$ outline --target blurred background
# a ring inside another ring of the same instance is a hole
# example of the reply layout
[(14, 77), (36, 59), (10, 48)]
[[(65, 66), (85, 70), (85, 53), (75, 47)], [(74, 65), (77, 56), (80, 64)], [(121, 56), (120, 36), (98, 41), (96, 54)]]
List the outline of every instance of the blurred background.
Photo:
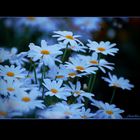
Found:
[[(140, 85), (140, 68), (139, 70), (140, 62), (140, 17), (0, 17), (0, 48), (8, 48), (17, 47), (19, 52), (28, 51), (28, 46), (31, 42), (39, 45), (41, 40), (44, 39), (49, 43), (47, 44), (52, 44), (57, 43), (55, 38), (52, 38), (53, 31), (61, 31), (65, 30), (67, 31), (71, 31), (75, 34), (83, 36), (79, 39), (84, 43), (87, 44), (87, 39), (98, 41), (110, 41), (111, 43), (115, 43), (118, 45), (115, 47), (119, 48), (119, 53), (116, 54), (115, 57), (110, 56), (104, 57), (110, 62), (115, 63), (115, 70), (110, 73), (115, 74), (119, 77), (122, 76), (130, 81), (135, 87), (130, 91), (125, 90), (117, 89), (115, 97), (113, 102), (118, 107), (125, 110), (124, 117), (136, 116), (140, 116)], [(100, 72), (96, 81), (94, 90), (95, 98), (101, 100), (105, 102), (109, 102), (111, 98), (113, 89), (108, 87), (108, 84), (101, 80), (101, 76), (106, 76), (108, 75)]]

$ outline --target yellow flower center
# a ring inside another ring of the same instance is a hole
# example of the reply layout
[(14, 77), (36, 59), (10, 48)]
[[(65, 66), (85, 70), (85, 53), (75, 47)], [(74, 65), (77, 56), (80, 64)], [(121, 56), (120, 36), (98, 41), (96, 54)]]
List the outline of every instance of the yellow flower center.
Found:
[(64, 78), (64, 76), (62, 75), (57, 75), (56, 78)]
[(102, 52), (106, 50), (104, 47), (99, 47), (98, 50)]
[(68, 39), (74, 40), (74, 37), (70, 35), (69, 35), (64, 36)]
[(22, 101), (27, 102), (29, 102), (31, 99), (28, 97), (24, 97), (23, 96)]
[(7, 72), (7, 76), (12, 77), (15, 75), (13, 72)]
[(73, 49), (76, 47), (74, 46), (72, 46), (69, 48)]
[(7, 112), (1, 111), (0, 112), (0, 116), (6, 116), (7, 114)]
[(8, 91), (14, 91), (15, 89), (11, 87), (7, 88)]
[(98, 61), (94, 60), (91, 60), (90, 63), (93, 64), (98, 64)]
[(119, 87), (121, 86), (117, 83), (114, 83), (113, 86), (115, 87)]
[(76, 73), (72, 73), (74, 72), (68, 74), (70, 78), (71, 77), (75, 77), (76, 75)]
[(67, 111), (63, 114), (67, 115), (71, 115), (72, 113), (68, 111)]
[(27, 17), (28, 20), (34, 21), (35, 19), (35, 17)]
[(84, 67), (80, 66), (76, 66), (76, 69), (80, 71), (84, 71), (86, 69)]
[(107, 110), (106, 112), (107, 114), (112, 115), (114, 113), (110, 110)]
[(85, 115), (80, 117), (83, 119), (87, 119), (87, 116)]
[(73, 93), (80, 95), (80, 92), (79, 91), (77, 91)]
[(55, 94), (59, 91), (53, 88), (52, 90), (51, 88), (51, 92)]
[(50, 54), (51, 53), (47, 50), (43, 50), (42, 49), (41, 54), (46, 55)]

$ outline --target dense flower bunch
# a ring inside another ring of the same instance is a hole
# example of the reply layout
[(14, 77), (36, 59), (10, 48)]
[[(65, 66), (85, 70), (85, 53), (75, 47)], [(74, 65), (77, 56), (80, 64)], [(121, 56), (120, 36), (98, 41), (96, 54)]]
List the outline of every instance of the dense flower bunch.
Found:
[(9, 27), (15, 28), (16, 31), (17, 27), (21, 31), (23, 28), (30, 27), (30, 28), (33, 32), (35, 27), (37, 29), (35, 30), (46, 32), (50, 31), (49, 32), (56, 29), (56, 26), (55, 21), (54, 23), (50, 17), (15, 17), (13, 18), (6, 18), (5, 21), (4, 20), (6, 26)]
[(70, 17), (72, 18), (66, 17), (15, 17), (11, 18), (7, 17), (9, 18), (0, 18), (3, 22), (5, 27), (13, 30), (16, 34), (19, 37), (23, 38), (25, 33), (27, 37), (30, 36), (34, 36), (36, 33), (38, 36), (38, 42), (39, 42), (41, 38), (46, 38), (48, 39), (47, 42), (52, 43), (53, 41), (51, 37), (51, 35), (52, 31), (59, 30), (59, 29), (64, 30), (62, 29), (67, 30), (72, 29), (75, 33), (80, 34), (86, 39), (92, 39), (92, 33), (100, 31), (103, 20), (101, 17)]
[[(55, 31), (52, 37), (57, 38), (58, 43), (51, 45), (44, 40), (41, 41), (41, 45), (37, 45), (33, 43), (29, 43), (29, 51), (25, 52), (18, 53), (18, 51), (15, 47), (9, 50), (2, 48), (0, 50), (0, 118), (19, 118), (17, 117), (26, 118), (31, 117), (36, 118), (59, 119), (118, 119), (122, 118), (121, 114), (124, 110), (117, 108), (115, 104), (112, 104), (116, 89), (119, 88), (129, 90), (134, 87), (128, 80), (122, 77), (118, 78), (116, 75), (112, 75), (110, 72), (114, 70), (114, 63), (108, 62), (104, 57), (110, 54), (113, 58), (119, 49), (115, 47), (117, 45), (108, 41), (104, 42), (104, 41), (99, 42), (88, 40), (87, 44), (84, 45), (79, 39), (80, 35), (75, 35), (69, 31)], [(96, 81), (98, 71), (100, 71), (104, 74), (108, 72), (109, 77), (102, 77), (103, 80), (109, 83), (109, 87), (113, 87), (113, 94), (110, 103), (105, 102), (97, 100), (93, 92), (93, 88)]]

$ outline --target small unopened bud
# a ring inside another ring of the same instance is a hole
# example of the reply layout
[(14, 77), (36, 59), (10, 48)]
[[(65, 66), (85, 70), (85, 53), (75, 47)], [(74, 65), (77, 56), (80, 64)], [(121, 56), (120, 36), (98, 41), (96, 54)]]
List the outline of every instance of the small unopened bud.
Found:
[(87, 88), (87, 84), (84, 84), (83, 87), (84, 90), (88, 89)]

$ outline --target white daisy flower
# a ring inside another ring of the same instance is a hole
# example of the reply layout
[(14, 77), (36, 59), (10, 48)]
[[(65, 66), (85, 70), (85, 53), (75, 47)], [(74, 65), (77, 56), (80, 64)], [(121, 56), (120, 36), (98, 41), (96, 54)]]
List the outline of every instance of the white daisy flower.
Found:
[(71, 86), (65, 85), (67, 91), (71, 92), (72, 93), (74, 97), (78, 97), (82, 96), (80, 97), (85, 97), (91, 100), (93, 99), (91, 98), (95, 95), (94, 94), (86, 92), (82, 90), (81, 89), (81, 84), (79, 81), (75, 84), (77, 85), (72, 84), (72, 82), (69, 82), (69, 85)]
[(58, 103), (51, 107), (53, 108), (50, 110), (55, 111), (57, 111), (62, 113), (63, 115), (64, 113), (65, 118), (73, 119), (77, 119), (81, 112), (80, 111), (81, 109), (80, 108), (85, 104), (77, 104), (79, 103), (75, 104), (68, 104), (65, 102), (61, 102), (63, 103)]
[(104, 59), (100, 59), (99, 62), (98, 66), (100, 70), (104, 73), (106, 73), (106, 72), (105, 68), (111, 70), (111, 71), (115, 68), (110, 65), (114, 65), (114, 63), (110, 63)]
[(57, 98), (67, 100), (67, 97), (71, 95), (71, 93), (66, 91), (65, 88), (66, 87), (62, 87), (63, 81), (61, 80), (56, 81), (54, 80), (51, 81), (50, 79), (44, 79), (44, 83), (43, 84), (47, 89), (48, 90), (45, 94), (47, 97), (47, 95), (52, 96), (56, 96)]
[(0, 76), (4, 77), (4, 79), (10, 79), (8, 78), (15, 79), (25, 78), (25, 72), (24, 74), (25, 69), (20, 67), (21, 66), (14, 67), (16, 66), (12, 65), (9, 67), (8, 65), (4, 66), (0, 65)]
[[(68, 80), (68, 78), (82, 77), (81, 76), (85, 74), (81, 74), (76, 71), (77, 70), (70, 69), (66, 69), (68, 68), (64, 65), (60, 64), (59, 67), (58, 73), (57, 74), (55, 78), (56, 78), (56, 80), (61, 78), (63, 80)], [(62, 75), (63, 75), (63, 76), (62, 77)]]
[(2, 79), (0, 79), (0, 94), (3, 95), (7, 96), (8, 95), (15, 95), (16, 93), (20, 94), (21, 91), (26, 91), (28, 88), (23, 87), (23, 83), (18, 80), (9, 79), (6, 81)]
[(113, 87), (122, 88), (124, 91), (124, 89), (131, 90), (132, 87), (133, 89), (134, 85), (130, 84), (128, 79), (124, 79), (123, 77), (117, 78), (117, 76), (116, 75), (112, 75), (109, 73), (108, 72), (109, 78), (103, 77), (101, 78), (105, 81), (108, 82), (110, 87), (112, 86)]
[(60, 79), (64, 81), (66, 81), (68, 79), (67, 76), (67, 71), (68, 71), (64, 65), (60, 64), (59, 67), (55, 65), (55, 66), (50, 68), (48, 72), (47, 77), (52, 79), (53, 80), (60, 80)]
[(109, 54), (113, 56), (116, 55), (113, 53), (117, 53), (119, 49), (118, 48), (114, 48), (115, 45), (116, 47), (116, 43), (110, 44), (110, 42), (108, 41), (106, 42), (102, 41), (99, 43), (98, 43), (95, 41), (88, 40), (89, 43), (86, 45), (90, 48), (89, 49), (94, 51), (98, 53), (103, 53), (101, 54), (108, 55)]
[[(87, 62), (92, 65), (98, 66), (99, 62), (98, 57), (98, 53), (94, 52), (93, 52), (91, 56), (85, 56), (85, 59), (87, 59)], [(79, 57), (82, 57), (80, 54)]]
[(91, 66), (91, 64), (88, 64), (86, 60), (86, 58), (85, 60), (83, 56), (83, 59), (78, 58), (80, 57), (71, 58), (73, 57), (69, 58), (69, 61), (71, 62), (66, 62), (66, 65), (67, 69), (73, 69), (73, 70), (85, 73), (86, 76), (86, 74), (97, 73), (95, 71), (99, 69), (96, 67)]
[(91, 56), (87, 56), (79, 55), (77, 56), (81, 58), (80, 59), (84, 58), (82, 59), (88, 59), (86, 60), (88, 64), (95, 66), (97, 66), (102, 72), (106, 73), (105, 68), (110, 69), (108, 70), (112, 70), (115, 69), (111, 66), (109, 65), (115, 65), (112, 63), (110, 63), (104, 59), (100, 59), (99, 61), (98, 57), (98, 53), (94, 52), (93, 52)]
[(58, 40), (59, 41), (63, 41), (64, 45), (65, 44), (71, 43), (69, 44), (72, 45), (72, 46), (76, 44), (76, 43), (80, 43), (82, 45), (84, 44), (76, 38), (81, 36), (79, 35), (73, 35), (73, 33), (69, 31), (55, 31), (54, 33), (58, 34), (57, 35), (53, 35), (53, 37), (58, 37), (57, 41)]
[(68, 46), (62, 42), (58, 42), (58, 44), (56, 44), (59, 49), (61, 50), (66, 48)]
[(25, 62), (29, 62), (28, 59), (25, 58), (25, 57), (27, 54), (27, 52), (22, 52), (18, 54), (16, 53), (18, 52), (17, 48), (15, 48), (13, 47), (9, 53), (10, 57), (9, 55), (9, 60), (10, 64), (16, 64), (18, 66), (19, 65), (20, 66), (24, 65)]
[(1, 97), (0, 99), (0, 118), (6, 118), (8, 116), (9, 110), (7, 102), (5, 102)]
[(93, 113), (91, 113), (91, 109), (88, 108), (86, 111), (85, 107), (82, 107), (80, 115), (80, 119), (90, 119), (94, 118), (95, 114)]
[(93, 99), (91, 105), (98, 107), (100, 109), (102, 109), (102, 104), (104, 104), (103, 101), (100, 101)]
[(55, 66), (50, 68), (48, 72), (47, 77), (53, 80), (60, 80), (60, 79), (64, 81), (68, 80), (68, 78), (70, 78), (81, 77), (82, 75), (83, 74), (78, 74), (78, 72), (72, 69), (67, 69), (65, 65), (60, 64), (59, 67), (55, 65)]
[[(34, 77), (34, 72), (29, 72), (29, 71), (27, 71), (25, 72), (26, 75), (24, 79), (20, 79), (20, 82), (23, 84), (23, 87), (28, 88), (28, 89), (32, 89), (36, 87), (39, 86), (39, 83), (37, 84), (34, 83), (35, 77)], [(38, 67), (36, 68), (37, 77), (38, 79), (41, 79), (41, 75), (43, 74), (37, 70), (38, 69)], [(33, 83), (34, 83), (34, 84)]]
[(14, 47), (12, 48), (11, 48), (10, 52), (10, 56), (16, 55), (18, 53), (18, 49)]
[(55, 110), (51, 110), (47, 108), (48, 109), (44, 109), (37, 112), (37, 116), (41, 119), (66, 119), (66, 117), (64, 113), (60, 111)]
[(56, 45), (52, 45), (48, 46), (46, 41), (44, 40), (42, 40), (41, 43), (41, 47), (39, 46), (37, 46), (32, 43), (30, 43), (29, 47), (30, 49), (28, 53), (28, 57), (32, 58), (34, 60), (32, 61), (42, 60), (45, 65), (53, 66), (55, 65), (55, 61), (58, 61), (55, 57), (61, 54), (62, 54), (62, 50), (61, 52), (58, 47)]
[(108, 103), (100, 103), (100, 107), (101, 106), (99, 110), (95, 113), (95, 115), (96, 113), (95, 118), (102, 119), (120, 119), (123, 117), (119, 114), (122, 113), (125, 111), (118, 108), (115, 107), (117, 106), (113, 104), (109, 105)]
[(14, 109), (10, 106), (9, 101), (10, 100), (3, 100), (1, 97), (0, 100), (0, 119), (7, 118), (11, 118), (15, 116), (21, 116), (22, 114), (22, 113), (12, 110)]
[(76, 43), (74, 44), (76, 45), (68, 45), (68, 48), (76, 52), (86, 52), (86, 50), (84, 50), (88, 48), (87, 47), (82, 45), (80, 45)]
[(0, 48), (0, 63), (1, 63), (9, 59), (9, 52), (6, 50), (2, 48)]
[(67, 75), (65, 75), (69, 78), (81, 77), (83, 75), (81, 74), (77, 74), (79, 73), (75, 70), (71, 69), (67, 69)]
[(19, 111), (25, 113), (26, 113), (33, 110), (37, 108), (43, 109), (45, 106), (43, 103), (43, 100), (40, 100), (36, 98), (42, 95), (41, 94), (38, 90), (34, 89), (29, 92), (30, 93), (24, 92), (23, 91), (19, 94), (16, 94), (16, 98), (15, 96), (13, 96), (10, 98), (11, 106), (15, 109), (13, 110)]

